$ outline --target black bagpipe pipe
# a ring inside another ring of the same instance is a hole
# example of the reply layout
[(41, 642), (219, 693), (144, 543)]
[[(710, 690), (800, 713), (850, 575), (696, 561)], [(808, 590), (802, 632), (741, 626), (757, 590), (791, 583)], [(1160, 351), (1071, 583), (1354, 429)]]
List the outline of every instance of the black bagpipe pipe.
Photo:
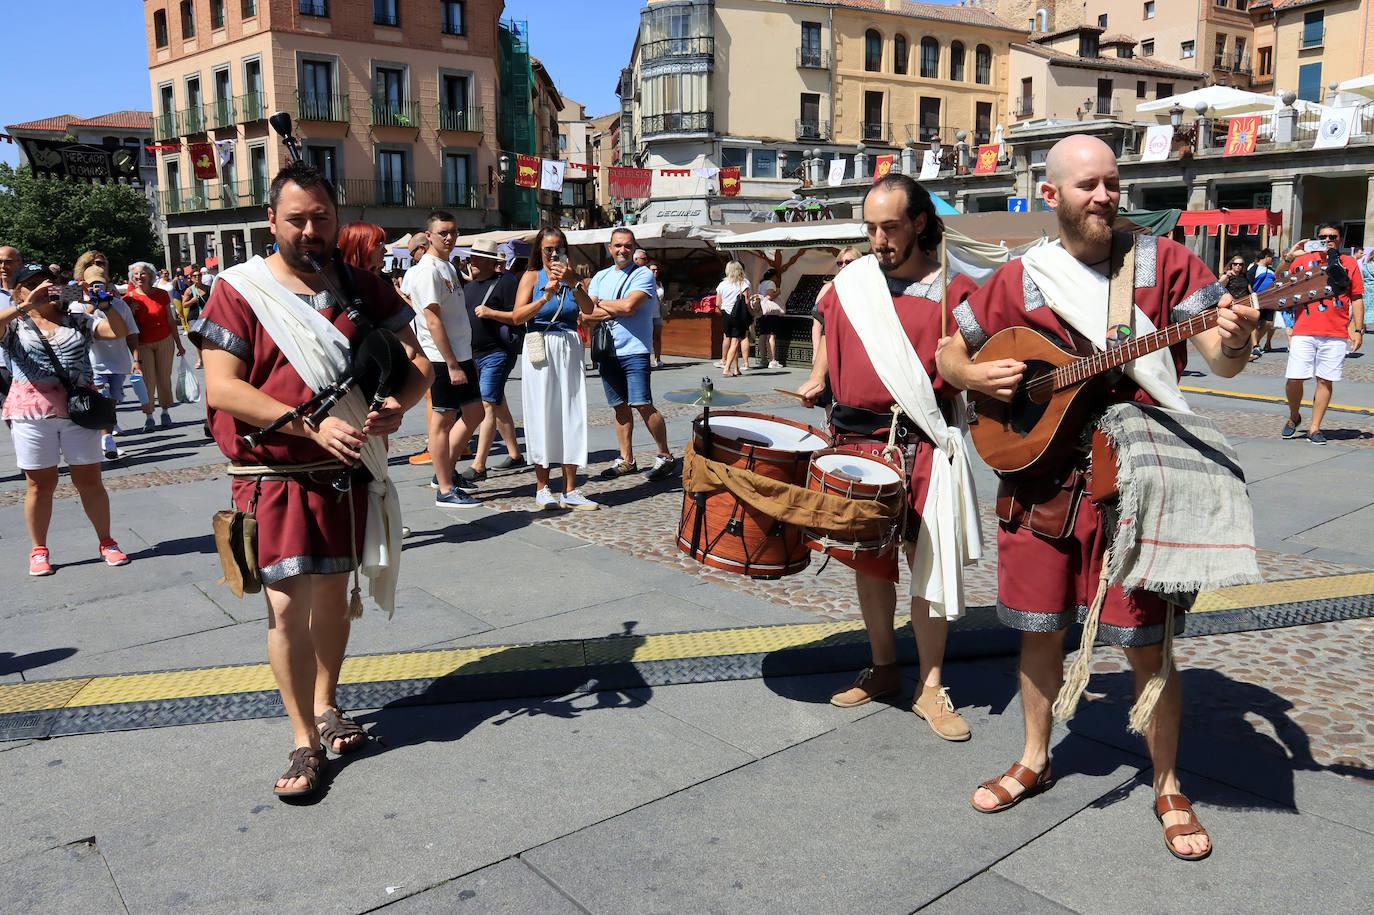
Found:
[[(312, 429), (316, 429), (352, 388), (357, 387), (369, 402), (369, 411), (375, 411), (404, 383), (409, 371), (409, 359), (403, 346), (392, 330), (377, 325), (364, 313), (362, 300), (339, 251), (336, 247), (330, 257), (339, 282), (335, 283), (316, 258), (308, 254), (303, 257), (316, 272), (326, 291), (338, 302), (357, 331), (350, 343), (350, 366), (344, 376), (321, 389), (311, 398), (283, 414), (271, 423), (241, 438), (248, 447), (256, 447), (267, 435), (300, 418)], [(281, 136), (291, 162), (301, 161), (300, 144), (293, 134), (290, 114), (278, 111), (269, 118), (270, 125)]]

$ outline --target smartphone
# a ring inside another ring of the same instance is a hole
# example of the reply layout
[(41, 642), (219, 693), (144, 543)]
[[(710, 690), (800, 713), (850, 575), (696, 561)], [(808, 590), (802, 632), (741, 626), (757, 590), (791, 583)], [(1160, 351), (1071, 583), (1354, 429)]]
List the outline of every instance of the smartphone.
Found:
[(60, 301), (64, 304), (70, 305), (72, 303), (81, 301), (83, 294), (82, 288), (78, 285), (64, 285), (59, 288)]
[(558, 252), (551, 256), (550, 261), (554, 263), (562, 264), (566, 266), (568, 263), (568, 257), (565, 251), (559, 250)]
[(1304, 251), (1308, 253), (1319, 252), (1324, 252), (1327, 248), (1327, 242), (1320, 240), (1310, 240), (1304, 243)]

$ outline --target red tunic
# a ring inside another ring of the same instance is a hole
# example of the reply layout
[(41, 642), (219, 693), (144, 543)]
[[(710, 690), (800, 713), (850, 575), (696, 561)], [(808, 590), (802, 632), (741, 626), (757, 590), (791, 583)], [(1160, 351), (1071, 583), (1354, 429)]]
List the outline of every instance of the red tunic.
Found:
[[(231, 482), (234, 501), (242, 511), (253, 507), (259, 523), (259, 571), (266, 585), (300, 574), (333, 574), (352, 571), (354, 554), (361, 548), (366, 519), (366, 486), (352, 486), (353, 518), (346, 498), (331, 485), (331, 473), (282, 481), (237, 477)], [(290, 407), (309, 399), (313, 393), (258, 322), (249, 303), (230, 286), (231, 282), (215, 282), (206, 306), (190, 335), (197, 347), (203, 339), (247, 363), (247, 382)], [(222, 453), (234, 464), (298, 465), (331, 460), (331, 456), (310, 439), (278, 432), (269, 435), (255, 448), (249, 448), (240, 437), (254, 429), (222, 410), (207, 409), (211, 432)], [(395, 331), (409, 324), (413, 313), (396, 294), (393, 286), (364, 271), (351, 270), (368, 318)], [(316, 296), (316, 308), (350, 339), (357, 329), (330, 296)]]
[[(846, 317), (833, 285), (818, 303), (815, 314), (822, 323), (828, 364), (828, 377), (836, 403), (880, 413), (888, 413), (895, 402), (878, 375), (856, 330)], [(939, 288), (889, 280), (898, 317), (942, 405), (960, 394), (938, 374), (935, 367), (935, 353), (941, 334), (940, 303), (928, 296)], [(907, 539), (914, 541), (919, 524), (919, 510), (924, 504), (930, 481), (933, 444), (922, 435), (915, 447), (915, 457), (909, 468)], [(953, 333), (957, 326), (953, 318), (954, 307), (968, 299), (978, 288), (969, 278), (959, 275), (950, 278), (946, 298), (945, 333)], [(896, 551), (876, 560), (851, 561), (838, 556), (834, 557), (861, 572), (896, 582), (898, 578)], [(886, 436), (879, 438), (845, 436), (843, 443), (874, 454), (880, 453), (887, 442)]]
[[(1055, 632), (1084, 617), (1096, 592), (1107, 541), (1099, 508), (1083, 497), (1072, 536), (1052, 541), (1024, 527), (1001, 524), (998, 535), (998, 615), (1004, 624), (1023, 631)], [(1216, 304), (1225, 292), (1205, 264), (1185, 247), (1165, 238), (1136, 236), (1135, 303), (1158, 328), (1187, 319)], [(1035, 328), (1068, 346), (1071, 337), (1067, 325), (1048, 307), (1017, 259), (1000, 269), (954, 315), (971, 352), (975, 352), (992, 334), (1015, 325)], [(1126, 595), (1117, 585), (1108, 591), (1098, 637), (1106, 642), (1128, 646), (1155, 644), (1162, 640), (1166, 605), (1159, 596), (1142, 591)], [(1152, 404), (1151, 398), (1124, 375), (1111, 391), (1113, 399)], [(1187, 344), (1178, 344), (1171, 351), (1179, 378), (1187, 361)], [(1176, 616), (1176, 628), (1182, 629), (1182, 614)]]

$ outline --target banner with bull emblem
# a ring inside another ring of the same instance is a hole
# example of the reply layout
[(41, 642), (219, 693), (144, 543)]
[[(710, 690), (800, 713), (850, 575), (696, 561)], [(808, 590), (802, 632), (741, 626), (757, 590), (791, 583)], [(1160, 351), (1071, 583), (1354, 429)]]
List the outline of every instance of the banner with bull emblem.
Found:
[(740, 169), (737, 167), (722, 168), (720, 174), (720, 189), (723, 196), (731, 197), (738, 196), (741, 188), (740, 175)]
[(532, 189), (539, 187), (541, 161), (537, 156), (523, 155), (517, 155), (515, 179), (515, 186)]

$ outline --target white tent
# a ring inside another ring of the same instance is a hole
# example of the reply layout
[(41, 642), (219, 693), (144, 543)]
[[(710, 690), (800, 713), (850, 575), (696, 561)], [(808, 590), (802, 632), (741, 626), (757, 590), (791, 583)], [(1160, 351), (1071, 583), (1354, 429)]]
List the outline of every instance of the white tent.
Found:
[[(1279, 96), (1250, 92), (1226, 86), (1214, 85), (1136, 105), (1138, 112), (1167, 112), (1176, 105), (1188, 111), (1194, 111), (1199, 103), (1206, 103), (1212, 114), (1234, 116), (1271, 113), (1284, 107)], [(1293, 106), (1300, 111), (1318, 111), (1322, 106), (1298, 99)]]

